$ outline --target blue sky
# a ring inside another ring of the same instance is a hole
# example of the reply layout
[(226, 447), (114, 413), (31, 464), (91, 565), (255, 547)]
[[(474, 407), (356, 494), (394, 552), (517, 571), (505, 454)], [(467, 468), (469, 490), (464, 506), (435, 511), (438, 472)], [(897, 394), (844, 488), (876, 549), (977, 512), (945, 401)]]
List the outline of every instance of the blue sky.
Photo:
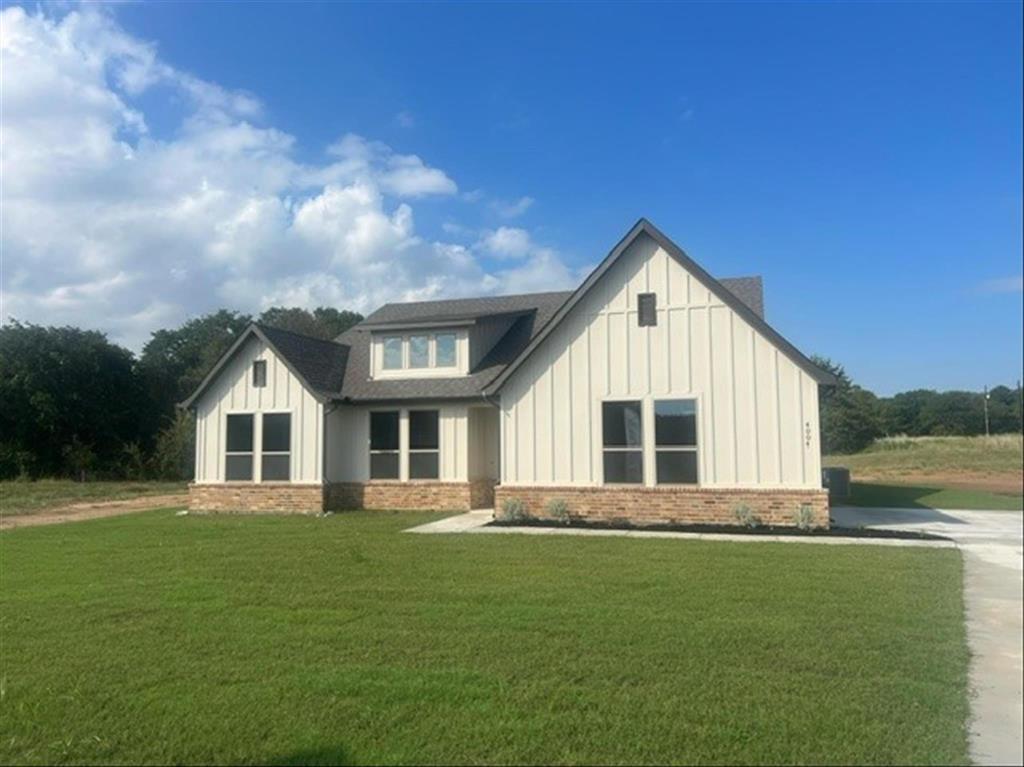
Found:
[[(90, 189), (93, 212), (119, 210), (108, 227), (59, 250), (82, 248), (73, 271), (60, 264), (63, 293), (35, 287), (30, 273), (48, 264), (37, 233), (5, 235), (8, 313), (38, 322), (51, 316), (105, 329), (136, 348), (153, 327), (226, 304), (250, 310), (245, 297), (316, 304), (330, 298), (366, 309), (379, 299), (565, 286), (598, 261), (639, 216), (648, 217), (716, 276), (763, 274), (768, 321), (804, 351), (834, 357), (863, 385), (883, 394), (911, 388), (972, 388), (1016, 381), (1022, 369), (1022, 64), (1020, 3), (521, 5), (188, 4), (160, 3), (86, 10), (102, 19), (70, 26), (67, 7), (44, 8), (41, 22), (20, 21), (29, 36), (64, 39), (109, 58), (99, 74), (85, 69), (74, 77), (97, 78), (125, 107), (110, 118), (111, 134), (138, 167), (144, 157), (168, 179), (188, 164), (173, 160), (186, 150), (204, 176), (182, 179), (146, 220), (171, 220), (203, 196), (179, 190), (223, 188), (239, 208), (210, 208), (211, 236), (231, 239), (198, 258), (169, 244), (175, 230), (140, 233), (136, 249), (102, 239), (123, 224), (137, 181), (108, 158), (88, 168), (25, 183), (32, 206), (47, 206), (47, 187)], [(326, 190), (350, 189), (331, 163), (358, 159), (380, 201), (368, 203), (395, 235), (370, 266), (336, 244), (295, 255), (284, 232), (318, 215), (316, 237), (348, 237), (354, 226)], [(212, 107), (187, 78), (259, 104)], [(337, 270), (339, 286), (325, 286), (311, 276), (279, 290), (292, 260), (296, 271)], [(33, 125), (55, 116), (26, 96), (10, 119)], [(279, 184), (265, 168), (283, 161), (317, 171)], [(24, 66), (51, 78), (57, 48), (43, 47)], [(175, 293), (164, 286), (185, 273), (215, 288)], [(224, 124), (232, 126), (231, 155), (205, 153)], [(419, 173), (412, 187), (387, 180), (387, 170), (401, 165)], [(252, 143), (239, 142), (240, 125), (264, 131)], [(418, 263), (434, 292), (416, 293)], [(5, 86), (23, 61), (6, 57)], [(389, 243), (404, 255), (392, 265), (384, 251)], [(340, 137), (355, 135), (364, 143), (337, 148)], [(281, 231), (264, 223), (282, 217)]]

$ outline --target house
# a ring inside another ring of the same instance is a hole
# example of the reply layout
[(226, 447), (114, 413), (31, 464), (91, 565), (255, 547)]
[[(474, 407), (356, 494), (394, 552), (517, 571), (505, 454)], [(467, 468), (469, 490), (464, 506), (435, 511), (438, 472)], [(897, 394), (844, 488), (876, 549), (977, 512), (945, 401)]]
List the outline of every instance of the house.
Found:
[(243, 333), (185, 403), (196, 416), (196, 470), (189, 507), (196, 510), (316, 512), (326, 509), (499, 509), (508, 499), (520, 499), (531, 516), (543, 516), (550, 501), (563, 500), (574, 517), (598, 520), (625, 518), (638, 523), (732, 523), (738, 509), (747, 509), (768, 524), (792, 524), (800, 511), (821, 526), (828, 526), (828, 494), (821, 487), (818, 388), (834, 381), (764, 321), (761, 278), (715, 280), (648, 221), (640, 220), (575, 291), (385, 305), (332, 342), (254, 324)]

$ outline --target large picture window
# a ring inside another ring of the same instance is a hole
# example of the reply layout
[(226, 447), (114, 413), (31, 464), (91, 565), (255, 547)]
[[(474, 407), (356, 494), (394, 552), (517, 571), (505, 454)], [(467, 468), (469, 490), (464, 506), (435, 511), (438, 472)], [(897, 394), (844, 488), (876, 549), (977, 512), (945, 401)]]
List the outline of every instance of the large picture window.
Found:
[(291, 413), (286, 413), (263, 414), (262, 426), (261, 481), (290, 481)]
[(439, 414), (437, 410), (409, 411), (409, 479), (437, 479), (439, 475)]
[(639, 484), (643, 482), (643, 454), (641, 404), (638, 400), (623, 402), (604, 402), (602, 408), (603, 455), (604, 483), (614, 483)]
[(370, 412), (370, 478), (375, 479), (399, 479), (399, 411), (394, 411)]
[(250, 414), (229, 414), (227, 417), (226, 432), (225, 480), (230, 481), (253, 481), (253, 449), (254, 445), (253, 426), (254, 416)]
[(656, 470), (657, 484), (698, 484), (696, 401), (692, 400), (659, 400), (654, 402)]

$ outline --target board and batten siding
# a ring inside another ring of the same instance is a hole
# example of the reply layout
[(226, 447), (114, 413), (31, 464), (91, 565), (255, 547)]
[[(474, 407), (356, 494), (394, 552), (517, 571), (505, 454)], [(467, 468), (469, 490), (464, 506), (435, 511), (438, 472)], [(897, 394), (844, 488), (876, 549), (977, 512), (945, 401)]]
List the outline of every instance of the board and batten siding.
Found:
[(399, 472), (402, 479), (408, 478), (408, 410), (439, 410), (439, 480), (451, 482), (468, 480), (468, 408), (464, 405), (438, 404), (424, 403), (410, 407), (382, 405), (378, 406), (359, 406), (341, 405), (327, 413), (326, 421), (328, 453), (327, 470), (327, 482), (364, 482), (369, 481), (370, 411), (399, 411)]
[[(291, 481), (295, 483), (318, 483), (322, 481), (324, 407), (265, 343), (254, 336), (242, 345), (219, 373), (214, 382), (196, 401), (196, 483), (224, 483), (226, 423), (228, 413), (252, 413), (257, 415), (254, 423), (255, 463), (258, 464), (261, 430), (259, 414), (291, 412)], [(252, 363), (257, 360), (267, 361), (267, 379), (265, 387), (253, 387), (252, 382)]]
[[(697, 400), (699, 485), (709, 487), (749, 488), (758, 487), (820, 488), (818, 386), (814, 379), (710, 291), (647, 235), (638, 237), (501, 389), (501, 483), (509, 485), (599, 485), (603, 483), (601, 415), (602, 401), (629, 399), (645, 401), (644, 440), (649, 449), (653, 442), (648, 402), (659, 398)], [(650, 292), (657, 295), (657, 325), (638, 327), (637, 294)], [(655, 482), (650, 449), (644, 452), (646, 485)]]

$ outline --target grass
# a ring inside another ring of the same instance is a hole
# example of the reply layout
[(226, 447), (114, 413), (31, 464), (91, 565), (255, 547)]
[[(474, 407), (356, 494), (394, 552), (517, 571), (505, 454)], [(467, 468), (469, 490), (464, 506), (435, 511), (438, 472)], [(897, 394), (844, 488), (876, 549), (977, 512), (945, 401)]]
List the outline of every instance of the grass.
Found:
[(161, 495), (186, 492), (185, 482), (76, 482), (69, 480), (46, 479), (34, 481), (0, 481), (0, 511), (5, 515), (29, 514), (52, 508), (78, 503), (128, 499), (150, 495)]
[(1020, 495), (1005, 494), (967, 488), (934, 487), (911, 485), (851, 482), (851, 496), (841, 504), (862, 507), (919, 508), (970, 510), (1019, 511), (1024, 507), (1024, 498)]
[(853, 482), (850, 504), (860, 506), (916, 507), (961, 509), (1021, 510), (1024, 506), (1024, 443), (1021, 436), (1012, 434), (987, 437), (899, 437), (880, 439), (863, 452), (851, 455), (836, 455), (823, 457), (823, 466), (844, 466), (850, 469)]
[(959, 551), (945, 550), (505, 535), (408, 535), (400, 530), (436, 517), (420, 513), (353, 512), (326, 518), (175, 516), (171, 509), (67, 525), (21, 529), (0, 534), (0, 615), (3, 643), (0, 763), (338, 763), (719, 763), (942, 764), (966, 762), (967, 666)]

